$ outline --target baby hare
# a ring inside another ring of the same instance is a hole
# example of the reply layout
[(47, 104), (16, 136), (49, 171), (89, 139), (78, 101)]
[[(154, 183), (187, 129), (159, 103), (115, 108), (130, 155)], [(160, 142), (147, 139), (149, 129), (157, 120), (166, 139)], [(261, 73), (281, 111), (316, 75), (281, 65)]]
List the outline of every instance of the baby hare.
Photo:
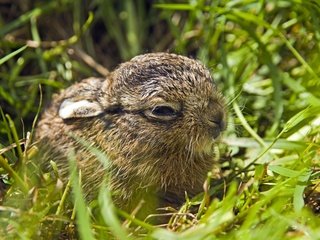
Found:
[[(109, 75), (107, 79), (90, 78), (73, 85), (53, 97), (52, 103), (44, 112), (36, 130), (36, 138), (48, 149), (47, 153), (57, 164), (64, 182), (68, 176), (68, 153), (71, 149), (75, 149), (78, 167), (82, 173), (82, 182), (84, 190), (87, 196), (94, 196), (107, 170), (110, 175), (110, 186), (115, 204), (124, 210), (131, 211), (143, 199), (152, 202), (150, 209), (154, 209), (158, 206), (170, 206), (177, 207), (184, 202), (186, 192), (190, 198), (202, 191), (204, 182), (214, 163), (213, 148), (221, 132), (225, 127), (226, 114), (224, 98), (218, 90), (212, 79), (208, 70), (199, 62), (180, 55), (165, 53), (151, 53), (138, 56), (122, 64)], [(91, 143), (105, 153), (111, 164), (108, 171), (104, 166), (90, 150), (74, 138), (70, 134)]]

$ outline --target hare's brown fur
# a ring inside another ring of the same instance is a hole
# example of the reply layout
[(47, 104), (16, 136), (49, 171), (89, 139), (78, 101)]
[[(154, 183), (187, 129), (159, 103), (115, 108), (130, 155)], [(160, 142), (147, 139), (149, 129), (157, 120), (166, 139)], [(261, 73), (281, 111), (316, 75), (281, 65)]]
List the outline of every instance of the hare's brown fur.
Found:
[[(73, 85), (54, 97), (51, 104), (44, 113), (37, 127), (37, 138), (43, 143), (49, 145), (51, 156), (57, 163), (62, 175), (66, 178), (68, 167), (67, 154), (70, 148), (75, 148), (78, 165), (82, 172), (82, 181), (86, 192), (89, 196), (94, 193), (101, 182), (106, 171), (105, 167), (92, 153), (70, 136), (70, 133), (84, 139), (105, 152), (111, 162), (110, 185), (113, 192), (115, 201), (120, 207), (129, 210), (134, 206), (141, 197), (154, 196), (160, 201), (160, 205), (170, 204), (174, 205), (182, 203), (185, 197), (185, 191), (190, 197), (202, 191), (202, 186), (208, 172), (212, 168), (213, 160), (212, 148), (220, 131), (224, 129), (225, 115), (225, 107), (223, 98), (213, 82), (208, 70), (199, 62), (179, 55), (164, 53), (154, 53), (137, 56), (130, 61), (122, 64), (112, 72), (107, 79), (90, 78)], [(71, 104), (78, 103), (75, 111), (61, 111), (64, 105)], [(170, 105), (170, 108), (162, 108), (160, 114), (156, 112), (155, 108)], [(171, 113), (171, 105), (175, 112)], [(78, 105), (84, 105), (77, 110)]]

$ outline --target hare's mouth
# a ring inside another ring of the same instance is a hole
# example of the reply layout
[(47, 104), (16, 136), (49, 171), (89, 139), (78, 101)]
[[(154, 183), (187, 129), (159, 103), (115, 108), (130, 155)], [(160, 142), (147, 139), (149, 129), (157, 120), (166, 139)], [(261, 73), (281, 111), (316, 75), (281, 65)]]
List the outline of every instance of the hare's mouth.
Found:
[(198, 152), (201, 153), (202, 156), (204, 153), (204, 155), (213, 156), (215, 151), (215, 146), (217, 146), (213, 143), (215, 142), (211, 142), (202, 146), (201, 151)]
[(210, 155), (213, 154), (214, 150), (214, 146), (216, 145), (216, 142), (214, 138), (210, 137), (206, 134), (204, 136), (200, 137), (197, 142), (194, 143), (194, 151), (192, 152), (199, 154), (206, 154)]
[(209, 132), (210, 137), (213, 137), (213, 139), (218, 139), (221, 134), (221, 132), (225, 130), (226, 126), (225, 121), (224, 121), (221, 116), (220, 118), (216, 118), (210, 119), (207, 120), (208, 130), (208, 134)]
[(210, 136), (214, 139), (212, 140), (216, 140), (221, 134), (221, 130), (222, 131), (219, 127), (213, 127), (215, 128), (211, 128), (209, 132)]

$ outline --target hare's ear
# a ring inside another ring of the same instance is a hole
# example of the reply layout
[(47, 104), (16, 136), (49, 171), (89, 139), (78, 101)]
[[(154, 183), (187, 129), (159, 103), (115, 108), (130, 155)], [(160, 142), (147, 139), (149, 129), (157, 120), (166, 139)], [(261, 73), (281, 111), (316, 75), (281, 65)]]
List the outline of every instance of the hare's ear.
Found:
[(80, 100), (66, 99), (61, 103), (58, 114), (62, 119), (79, 118), (84, 118), (96, 116), (104, 112), (102, 106), (96, 101)]

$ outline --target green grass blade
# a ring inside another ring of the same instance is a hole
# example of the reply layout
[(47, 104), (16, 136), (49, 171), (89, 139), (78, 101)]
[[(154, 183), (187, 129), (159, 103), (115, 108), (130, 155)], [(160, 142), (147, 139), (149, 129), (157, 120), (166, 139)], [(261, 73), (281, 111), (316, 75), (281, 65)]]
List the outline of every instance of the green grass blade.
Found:
[(2, 37), (6, 34), (17, 28), (21, 26), (27, 22), (30, 21), (30, 18), (35, 17), (37, 17), (47, 12), (51, 11), (59, 6), (60, 3), (56, 1), (52, 1), (47, 4), (41, 7), (35, 8), (28, 12), (21, 15), (20, 17), (6, 25), (1, 27), (0, 30), (0, 37)]
[(104, 183), (100, 189), (99, 198), (98, 196), (99, 203), (101, 210), (101, 214), (103, 218), (105, 223), (110, 227), (110, 230), (117, 239), (126, 240), (126, 239), (130, 239), (124, 228), (122, 228), (121, 224), (117, 216), (116, 215), (115, 207), (114, 206), (111, 198), (110, 191), (106, 185)]
[(26, 49), (27, 48), (26, 44), (25, 46), (21, 47), (18, 49), (12, 52), (4, 57), (0, 59), (0, 66), (7, 61), (16, 55), (20, 53)]
[(71, 173), (71, 181), (74, 197), (75, 208), (76, 214), (76, 221), (78, 226), (78, 230), (80, 238), (84, 240), (93, 240), (95, 239), (93, 233), (92, 234), (92, 229), (89, 212), (88, 212), (83, 193), (80, 184), (78, 171), (76, 165), (76, 159), (74, 151), (71, 151), (68, 158), (69, 158), (69, 162)]
[(314, 107), (309, 107), (299, 112), (288, 120), (283, 129), (282, 132), (287, 132), (295, 127), (304, 120), (309, 118), (317, 116), (320, 112), (320, 106), (316, 106)]
[(306, 187), (309, 185), (309, 182), (312, 172), (310, 169), (305, 169), (300, 175), (298, 178), (298, 182), (296, 186), (294, 191), (293, 202), (294, 210), (296, 213), (300, 213), (304, 206), (305, 206), (304, 195)]
[(186, 11), (190, 11), (195, 10), (195, 6), (190, 4), (170, 3), (166, 3), (164, 4), (154, 4), (153, 7), (158, 8), (159, 8), (167, 10), (173, 10)]
[(11, 132), (14, 140), (16, 144), (17, 151), (20, 162), (19, 164), (23, 164), (23, 153), (20, 143), (17, 131), (14, 123), (10, 116), (7, 114), (6, 113), (6, 118), (7, 118), (10, 129)]
[(0, 165), (15, 181), (15, 182), (20, 189), (25, 193), (29, 192), (28, 191), (28, 187), (27, 185), (17, 173), (8, 163), (0, 154)]

